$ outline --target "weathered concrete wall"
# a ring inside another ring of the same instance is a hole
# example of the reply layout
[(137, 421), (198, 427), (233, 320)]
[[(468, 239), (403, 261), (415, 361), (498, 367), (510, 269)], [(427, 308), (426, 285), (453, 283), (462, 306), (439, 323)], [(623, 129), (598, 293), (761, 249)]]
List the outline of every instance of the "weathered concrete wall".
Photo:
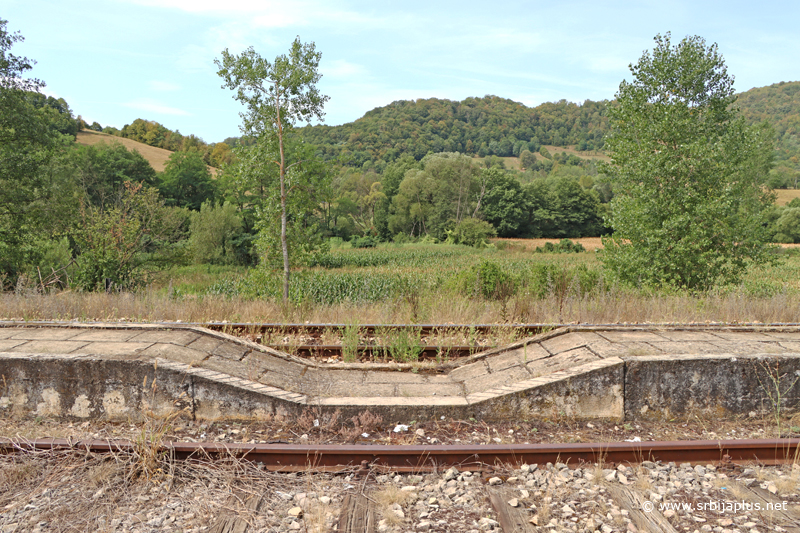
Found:
[(695, 414), (703, 416), (725, 418), (755, 411), (761, 413), (775, 411), (779, 404), (781, 410), (797, 408), (800, 403), (800, 356), (780, 356), (769, 354), (737, 356), (707, 355), (644, 356), (626, 359), (625, 390), (625, 412), (628, 419), (668, 420)]
[(588, 418), (669, 420), (694, 414), (720, 418), (756, 412), (775, 412), (780, 391), (780, 409), (800, 408), (800, 355), (699, 355), (612, 357), (540, 377), (462, 396), (392, 397), (334, 397), (310, 399), (304, 395), (206, 369), (172, 361), (107, 358), (89, 355), (0, 354), (0, 416), (12, 415), (136, 421), (148, 413), (160, 415), (182, 411), (183, 416), (209, 420), (219, 419), (264, 420), (299, 416), (306, 408), (316, 408), (320, 414), (340, 412), (343, 420), (368, 410), (383, 417), (385, 423), (431, 419), (443, 416), (458, 418), (474, 417), (482, 420)]
[(158, 416), (179, 412), (184, 416), (201, 419), (267, 419), (298, 414), (304, 406), (303, 398), (287, 399), (271, 396), (277, 390), (258, 384), (251, 384), (242, 380), (168, 361), (148, 362), (135, 360), (105, 359), (88, 356), (17, 354), (13, 357), (0, 357), (0, 374), (2, 381), (0, 392), (0, 412), (19, 415), (48, 416), (82, 419), (139, 420), (148, 413)]

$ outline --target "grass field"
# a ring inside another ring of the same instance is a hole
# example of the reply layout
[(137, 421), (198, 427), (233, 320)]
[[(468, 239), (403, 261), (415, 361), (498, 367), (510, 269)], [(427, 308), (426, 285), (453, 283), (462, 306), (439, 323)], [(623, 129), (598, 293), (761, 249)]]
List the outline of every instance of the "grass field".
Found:
[(800, 254), (783, 252), (781, 264), (751, 271), (741, 284), (701, 294), (657, 292), (619, 286), (605, 279), (595, 251), (575, 254), (534, 254), (521, 246), (502, 250), (440, 245), (393, 245), (370, 249), (336, 249), (320, 258), (315, 267), (294, 271), (290, 288), (292, 303), (282, 306), (280, 297), (281, 273), (235, 267), (189, 266), (162, 272), (157, 281), (139, 292), (118, 294), (67, 292), (40, 295), (23, 289), (0, 295), (0, 317), (7, 319), (38, 320), (169, 321), (197, 322), (212, 321), (289, 323), (452, 323), (456, 324), (503, 323), (746, 323), (797, 322), (800, 315)]

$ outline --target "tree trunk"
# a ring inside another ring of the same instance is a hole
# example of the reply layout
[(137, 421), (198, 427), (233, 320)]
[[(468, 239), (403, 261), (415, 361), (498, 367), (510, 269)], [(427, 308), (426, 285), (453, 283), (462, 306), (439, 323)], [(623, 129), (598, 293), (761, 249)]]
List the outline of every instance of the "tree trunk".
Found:
[[(280, 188), (281, 210), (281, 241), (284, 272), (283, 295), (283, 305), (287, 304), (289, 295), (289, 281), (290, 275), (287, 236), (287, 225), (286, 192), (285, 179), (285, 159), (283, 139), (283, 131), (280, 113), (280, 92), (276, 90), (277, 128), (278, 132), (278, 140), (280, 155)], [(278, 85), (276, 81), (276, 89)]]

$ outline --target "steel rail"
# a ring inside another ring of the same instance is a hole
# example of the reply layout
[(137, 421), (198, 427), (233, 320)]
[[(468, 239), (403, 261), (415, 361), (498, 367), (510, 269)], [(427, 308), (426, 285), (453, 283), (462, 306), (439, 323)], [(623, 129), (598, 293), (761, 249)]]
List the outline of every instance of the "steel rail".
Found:
[[(425, 472), (452, 466), (473, 470), (484, 470), (503, 465), (540, 464), (561, 462), (572, 466), (601, 462), (609, 465), (649, 461), (729, 464), (742, 462), (772, 465), (799, 460), (800, 439), (766, 439), (762, 440), (680, 441), (541, 444), (483, 445), (315, 445), (190, 442), (164, 442), (159, 449), (179, 460), (221, 459), (227, 457), (237, 457), (261, 463), (272, 471), (341, 471), (349, 468), (369, 466), (383, 471), (402, 472)], [(31, 440), (3, 438), (0, 442), (0, 453), (7, 454), (27, 451), (70, 450), (99, 453), (110, 452), (134, 452), (137, 446), (131, 441), (43, 439)]]

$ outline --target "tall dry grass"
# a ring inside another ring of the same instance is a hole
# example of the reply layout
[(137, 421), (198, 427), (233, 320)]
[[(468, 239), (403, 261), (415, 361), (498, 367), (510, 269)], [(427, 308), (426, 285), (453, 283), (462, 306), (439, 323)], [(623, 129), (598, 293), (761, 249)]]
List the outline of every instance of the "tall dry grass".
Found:
[(519, 323), (584, 323), (601, 324), (624, 323), (703, 323), (712, 322), (735, 323), (791, 323), (800, 321), (800, 294), (782, 292), (772, 296), (756, 297), (740, 293), (690, 295), (686, 294), (644, 294), (611, 288), (603, 291), (577, 297), (549, 295), (541, 299), (518, 295), (511, 298), (504, 312), (500, 302), (475, 299), (451, 293), (423, 294), (413, 305), (404, 299), (389, 300), (375, 303), (326, 305), (303, 303), (284, 306), (278, 302), (214, 296), (186, 296), (176, 299), (157, 291), (115, 294), (70, 292), (20, 295), (12, 293), (0, 294), (0, 320), (62, 320), (152, 322), (180, 321), (184, 322), (325, 323), (349, 323), (356, 321), (361, 324), (399, 323), (484, 324)]

